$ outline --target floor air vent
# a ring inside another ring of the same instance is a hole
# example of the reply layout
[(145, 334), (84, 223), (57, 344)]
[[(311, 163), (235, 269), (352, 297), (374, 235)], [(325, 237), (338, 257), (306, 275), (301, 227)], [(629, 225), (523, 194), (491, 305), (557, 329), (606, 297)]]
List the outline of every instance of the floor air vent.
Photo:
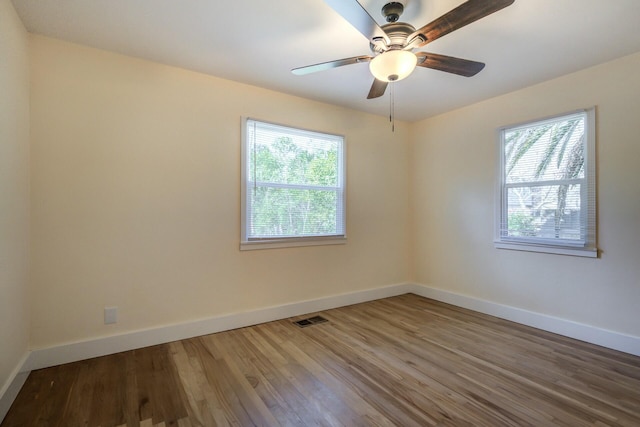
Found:
[(302, 328), (322, 323), (329, 321), (328, 320), (320, 316), (315, 316), (308, 318), (293, 322), (293, 323)]

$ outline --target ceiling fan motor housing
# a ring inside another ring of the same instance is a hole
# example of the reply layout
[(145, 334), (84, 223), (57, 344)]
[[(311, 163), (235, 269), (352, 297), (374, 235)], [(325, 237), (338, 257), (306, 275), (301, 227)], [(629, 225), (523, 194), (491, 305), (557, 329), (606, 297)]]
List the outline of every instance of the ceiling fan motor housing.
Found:
[(394, 22), (382, 26), (390, 41), (390, 43), (384, 48), (377, 44), (371, 43), (370, 46), (371, 50), (376, 53), (380, 53), (387, 50), (396, 49), (403, 49), (408, 43), (408, 37), (415, 32), (415, 28), (410, 24), (402, 22)]

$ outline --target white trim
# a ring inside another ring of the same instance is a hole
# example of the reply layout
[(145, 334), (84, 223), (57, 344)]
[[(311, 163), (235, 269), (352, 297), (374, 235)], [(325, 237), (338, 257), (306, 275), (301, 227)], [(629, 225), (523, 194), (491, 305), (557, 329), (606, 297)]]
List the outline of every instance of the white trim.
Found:
[[(503, 126), (497, 129), (496, 135), (498, 158), (495, 194), (494, 227), (494, 241), (496, 249), (503, 249), (598, 258), (597, 246), (596, 201), (596, 157), (595, 153), (596, 139), (596, 106), (588, 108), (576, 110), (565, 113), (511, 125)], [(584, 144), (585, 172), (584, 178), (563, 180), (531, 181), (512, 183), (507, 183), (505, 174), (505, 135), (507, 131), (552, 123), (561, 119), (566, 120), (579, 117), (584, 119), (585, 140)], [(580, 198), (585, 206), (580, 212), (582, 225), (585, 229), (583, 239), (574, 243), (557, 239), (545, 238), (509, 237), (502, 236), (507, 230), (507, 193), (509, 188), (551, 186), (562, 184), (575, 184), (580, 183), (581, 194)]]
[[(331, 133), (276, 123), (250, 117), (241, 116), (241, 123), (241, 210), (240, 251), (250, 250), (293, 247), (327, 245), (344, 244), (347, 238), (346, 231), (347, 215), (346, 210), (347, 180), (346, 176), (347, 154), (347, 143), (345, 135)], [(321, 137), (332, 137), (340, 141), (340, 153), (338, 157), (339, 181), (337, 187), (327, 186), (292, 184), (274, 183), (257, 181), (255, 176), (252, 181), (248, 179), (247, 161), (248, 155), (248, 121), (284, 129), (289, 133), (310, 134), (316, 134)], [(248, 183), (255, 186), (274, 188), (288, 188), (314, 190), (334, 191), (337, 195), (337, 209), (340, 213), (341, 218), (339, 220), (341, 228), (336, 235), (278, 237), (270, 238), (249, 238), (249, 221), (247, 217), (247, 209), (249, 204)]]
[(590, 107), (588, 108), (583, 108), (570, 111), (563, 113), (559, 113), (552, 115), (536, 119), (521, 121), (520, 122), (502, 126), (498, 128), (498, 131), (501, 132), (505, 130), (516, 130), (530, 127), (531, 124), (545, 125), (546, 124), (557, 122), (560, 118), (569, 120), (573, 118), (579, 118), (586, 112), (591, 109), (596, 107)]
[(536, 181), (518, 182), (508, 183), (504, 183), (504, 188), (511, 188), (534, 187), (557, 186), (560, 185), (567, 185), (584, 184), (586, 180), (583, 178), (574, 178), (572, 179), (556, 180)]
[(412, 291), (413, 286), (405, 283), (303, 301), (244, 312), (214, 317), (190, 322), (134, 331), (122, 334), (69, 343), (47, 348), (33, 350), (26, 362), (24, 369), (33, 370), (145, 347), (238, 328), (315, 312), (408, 293)]
[(240, 251), (251, 250), (256, 250), (278, 248), (284, 248), (310, 246), (333, 245), (346, 244), (347, 241), (346, 237), (332, 237), (323, 236), (316, 238), (311, 238), (307, 239), (303, 238), (297, 238), (289, 240), (284, 239), (280, 240), (255, 240), (240, 243)]
[(265, 181), (249, 181), (254, 185), (258, 187), (286, 189), (310, 190), (317, 191), (317, 190), (324, 191), (333, 191), (337, 193), (341, 192), (341, 188), (337, 186), (325, 186), (315, 185), (299, 184), (281, 183)]
[(640, 337), (628, 335), (560, 318), (505, 305), (418, 284), (403, 283), (383, 287), (264, 308), (252, 311), (219, 316), (195, 321), (135, 331), (123, 334), (69, 343), (47, 348), (33, 350), (21, 368), (21, 372), (28, 371), (144, 347), (238, 328), (358, 303), (409, 293), (433, 299), (562, 335), (621, 351), (640, 356)]
[(517, 250), (521, 251), (545, 253), (575, 256), (597, 258), (598, 256), (598, 250), (594, 248), (579, 248), (561, 247), (545, 246), (543, 245), (537, 246), (533, 244), (523, 243), (510, 243), (497, 241), (493, 243), (496, 249), (502, 249)]
[(241, 117), (241, 139), (240, 143), (241, 153), (241, 205), (241, 242), (246, 240), (247, 232), (247, 220), (246, 216), (247, 200), (247, 182), (246, 177), (248, 172), (246, 163), (247, 152), (246, 154), (247, 123), (248, 117)]
[(640, 337), (621, 333), (565, 319), (500, 304), (423, 285), (415, 284), (413, 292), (418, 295), (490, 315), (554, 333), (638, 356), (640, 356)]
[(30, 353), (26, 352), (9, 376), (0, 390), (0, 423), (2, 422), (26, 380), (30, 372), (25, 370), (25, 366), (29, 357)]
[(387, 286), (264, 308), (248, 312), (237, 313), (183, 323), (135, 331), (123, 334), (69, 343), (47, 348), (33, 350), (25, 355), (7, 380), (0, 392), (0, 422), (10, 407), (31, 370), (38, 369), (184, 339), (330, 309), (410, 293), (429, 298), (565, 336), (635, 355), (640, 356), (640, 337), (629, 335), (515, 307), (504, 305), (419, 284), (401, 283)]

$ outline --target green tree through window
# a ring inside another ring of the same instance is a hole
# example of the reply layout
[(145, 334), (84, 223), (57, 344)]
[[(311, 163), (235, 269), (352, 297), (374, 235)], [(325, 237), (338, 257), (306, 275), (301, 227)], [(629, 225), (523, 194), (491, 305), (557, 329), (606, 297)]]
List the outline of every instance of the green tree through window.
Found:
[(251, 120), (247, 120), (245, 148), (245, 187), (246, 207), (244, 228), (246, 241), (337, 236), (344, 236), (343, 137), (299, 130)]

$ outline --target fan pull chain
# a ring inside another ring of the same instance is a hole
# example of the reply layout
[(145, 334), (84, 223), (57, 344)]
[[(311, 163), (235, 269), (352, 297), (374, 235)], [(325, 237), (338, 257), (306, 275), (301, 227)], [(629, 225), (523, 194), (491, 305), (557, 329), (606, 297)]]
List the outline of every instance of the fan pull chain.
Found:
[(394, 90), (395, 85), (393, 81), (391, 81), (390, 84), (390, 112), (389, 117), (391, 125), (392, 131), (393, 132), (395, 132), (395, 93), (394, 95), (395, 88)]

